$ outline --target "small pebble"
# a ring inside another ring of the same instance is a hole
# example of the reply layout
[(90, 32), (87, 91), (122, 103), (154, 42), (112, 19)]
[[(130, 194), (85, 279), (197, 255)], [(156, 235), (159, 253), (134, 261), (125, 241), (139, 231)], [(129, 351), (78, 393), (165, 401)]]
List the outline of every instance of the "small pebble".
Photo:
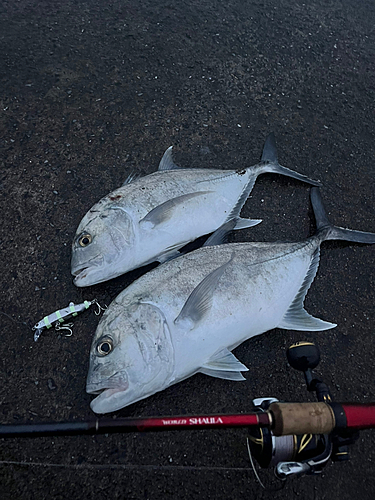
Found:
[(56, 387), (54, 380), (51, 378), (50, 377), (47, 381), (48, 388), (51, 390), (53, 390), (57, 389), (57, 385)]

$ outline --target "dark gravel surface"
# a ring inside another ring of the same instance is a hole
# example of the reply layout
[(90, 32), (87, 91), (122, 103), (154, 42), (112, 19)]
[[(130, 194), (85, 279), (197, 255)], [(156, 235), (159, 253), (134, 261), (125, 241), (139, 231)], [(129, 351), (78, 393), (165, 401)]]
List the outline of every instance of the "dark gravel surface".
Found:
[[(375, 3), (368, 0), (312, 0), (306, 3), (290, 0), (236, 0), (144, 1), (2, 0), (0, 8), (0, 209), (2, 281), (1, 294), (0, 422), (7, 423), (84, 419), (92, 416), (85, 388), (90, 343), (98, 320), (91, 310), (76, 319), (73, 337), (65, 338), (48, 331), (35, 345), (30, 327), (45, 315), (70, 303), (95, 298), (107, 303), (146, 269), (138, 270), (113, 281), (86, 289), (75, 288), (70, 273), (70, 245), (80, 219), (95, 202), (122, 183), (131, 172), (153, 173), (166, 147), (174, 145), (178, 164), (222, 168), (238, 168), (258, 162), (267, 132), (276, 132), (280, 162), (323, 182), (322, 194), (332, 221), (343, 226), (375, 232), (374, 201)], [(351, 462), (328, 465), (320, 476), (290, 480), (281, 491), (264, 491), (256, 481), (247, 456), (245, 430), (145, 434), (0, 440), (0, 495), (2, 500), (90, 498), (159, 499), (234, 499), (250, 498), (375, 499), (374, 460), (375, 432), (365, 431), (351, 450)], [(198, 375), (116, 413), (125, 416), (247, 411), (253, 397), (273, 395), (289, 402), (309, 399), (302, 376), (288, 367), (284, 351), (292, 342), (303, 339), (317, 341), (323, 356), (317, 371), (330, 386), (337, 401), (369, 402), (374, 399), (374, 247), (328, 242), (323, 244), (319, 271), (305, 302), (310, 313), (339, 325), (331, 332), (311, 333), (275, 330), (245, 342), (235, 353), (250, 369), (243, 384)], [(306, 185), (273, 174), (260, 177), (241, 215), (264, 219), (261, 225), (234, 235), (237, 241), (299, 240), (315, 231)], [(268, 489), (280, 488), (270, 471), (259, 471)]]

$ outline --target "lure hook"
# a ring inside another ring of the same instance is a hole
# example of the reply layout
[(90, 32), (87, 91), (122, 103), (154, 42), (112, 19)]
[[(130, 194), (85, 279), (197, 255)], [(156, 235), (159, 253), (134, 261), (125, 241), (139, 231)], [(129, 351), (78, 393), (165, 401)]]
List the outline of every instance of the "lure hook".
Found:
[(94, 299), (91, 303), (91, 304), (95, 304), (97, 307), (97, 309), (93, 311), (95, 315), (98, 316), (104, 311), (107, 309), (107, 305), (105, 304), (104, 303), (104, 307), (99, 304), (97, 300), (98, 299)]
[(58, 332), (62, 330), (67, 330), (71, 333), (65, 333), (64, 335), (65, 337), (69, 337), (72, 336), (73, 333), (72, 328), (74, 324), (73, 323), (69, 323), (61, 324), (57, 323), (55, 326), (55, 330)]

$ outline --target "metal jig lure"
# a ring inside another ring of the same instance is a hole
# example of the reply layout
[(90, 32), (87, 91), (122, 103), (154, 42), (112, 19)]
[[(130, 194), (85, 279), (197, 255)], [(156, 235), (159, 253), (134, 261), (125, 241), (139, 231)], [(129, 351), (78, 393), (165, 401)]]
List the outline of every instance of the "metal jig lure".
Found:
[(58, 310), (47, 316), (46, 316), (33, 327), (34, 332), (34, 341), (38, 340), (44, 328), (49, 329), (54, 325), (56, 330), (66, 330), (69, 332), (65, 336), (71, 336), (73, 323), (67, 323), (62, 325), (66, 320), (76, 316), (87, 309), (92, 305), (96, 304), (97, 310), (93, 312), (98, 315), (107, 308), (100, 306), (96, 299), (89, 301), (85, 301), (79, 304), (70, 303), (68, 307)]

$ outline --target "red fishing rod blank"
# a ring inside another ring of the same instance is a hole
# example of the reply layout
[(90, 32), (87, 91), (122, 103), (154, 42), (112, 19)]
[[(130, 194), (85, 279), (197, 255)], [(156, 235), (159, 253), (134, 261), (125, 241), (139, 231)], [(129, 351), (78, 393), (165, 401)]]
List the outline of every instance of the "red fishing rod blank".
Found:
[(360, 404), (346, 403), (341, 405), (346, 417), (346, 428), (350, 430), (359, 430), (364, 429), (375, 428), (375, 404)]

